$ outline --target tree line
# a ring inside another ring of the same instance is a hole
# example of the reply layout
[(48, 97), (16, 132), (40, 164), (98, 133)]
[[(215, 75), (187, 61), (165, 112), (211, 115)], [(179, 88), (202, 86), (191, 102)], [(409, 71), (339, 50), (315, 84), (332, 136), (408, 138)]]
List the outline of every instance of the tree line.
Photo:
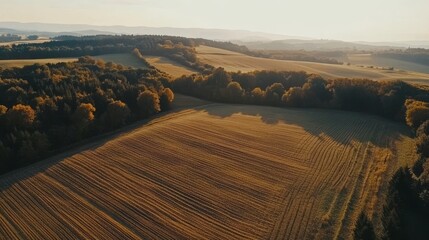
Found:
[(249, 73), (230, 73), (221, 68), (217, 68), (210, 75), (194, 75), (181, 77), (172, 82), (172, 86), (175, 91), (205, 99), (222, 102), (267, 105), (274, 106), (330, 108), (351, 111), (363, 112), (380, 115), (387, 118), (401, 121), (404, 117), (404, 106), (406, 99), (411, 98), (423, 99), (428, 96), (428, 92), (420, 88), (400, 81), (380, 82), (363, 79), (342, 79), (328, 80), (316, 75), (303, 72), (293, 72), (257, 71)]
[[(192, 39), (179, 37), (163, 36), (142, 36), (124, 35), (120, 36), (102, 35), (96, 36), (77, 37), (67, 36), (54, 37), (54, 41), (42, 43), (32, 44), (5, 46), (0, 46), (0, 59), (32, 59), (55, 58), (90, 56), (94, 56), (106, 54), (125, 53), (135, 52), (136, 48), (139, 52), (138, 56), (143, 59), (142, 54), (147, 55), (152, 55), (163, 56), (201, 72), (211, 71), (214, 68), (209, 65), (201, 63), (197, 58), (195, 46), (206, 41), (201, 39)], [(219, 45), (229, 46), (228, 42)]]
[(165, 86), (169, 77), (155, 69), (133, 69), (111, 63), (107, 63), (87, 57), (82, 57), (76, 62), (41, 65), (37, 64), (25, 67), (0, 70), (0, 172), (4, 173), (13, 169), (27, 165), (46, 157), (58, 150), (78, 141), (110, 131), (140, 119), (149, 117), (159, 112), (169, 109), (175, 94)]
[(343, 57), (346, 55), (344, 52), (336, 51), (327, 52), (317, 51), (293, 50), (259, 50), (255, 51), (252, 51), (252, 56), (259, 57), (275, 59), (284, 60), (314, 62), (332, 64), (343, 64), (343, 62), (336, 60), (335, 57), (340, 58), (338, 57)]
[[(357, 223), (355, 230), (355, 239), (425, 239), (429, 234), (429, 230), (427, 226), (429, 223), (429, 161), (426, 160), (429, 158), (429, 106), (427, 95), (410, 96), (404, 103), (404, 119), (406, 124), (415, 131), (416, 137), (416, 144), (415, 148), (418, 155), (418, 159), (412, 167), (402, 167), (396, 171), (389, 183), (386, 199), (384, 205), (381, 219), (383, 232), (376, 235), (372, 234), (368, 234), (368, 229), (373, 229), (372, 225), (373, 223), (369, 220), (362, 224)], [(358, 237), (364, 235), (373, 237)]]
[(0, 42), (9, 42), (18, 41), (22, 39), (21, 36), (13, 34), (1, 34), (0, 37)]

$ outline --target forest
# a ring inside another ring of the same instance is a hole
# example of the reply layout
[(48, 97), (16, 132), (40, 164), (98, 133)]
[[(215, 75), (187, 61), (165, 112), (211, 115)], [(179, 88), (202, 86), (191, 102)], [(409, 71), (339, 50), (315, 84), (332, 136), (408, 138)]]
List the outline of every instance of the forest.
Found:
[(168, 109), (174, 97), (173, 91), (163, 85), (168, 82), (168, 76), (154, 69), (145, 70), (139, 69), (132, 69), (111, 63), (107, 63), (87, 57), (81, 57), (78, 62), (41, 65), (37, 64), (21, 68), (5, 69), (0, 71), (0, 172), (3, 173), (27, 165), (51, 155), (69, 145), (88, 138), (108, 132), (135, 121), (152, 116), (157, 113)]

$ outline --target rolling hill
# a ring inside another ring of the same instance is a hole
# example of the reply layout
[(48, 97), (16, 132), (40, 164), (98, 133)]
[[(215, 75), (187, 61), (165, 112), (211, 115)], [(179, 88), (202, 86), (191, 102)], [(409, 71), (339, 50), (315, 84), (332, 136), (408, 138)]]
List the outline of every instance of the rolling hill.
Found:
[(93, 58), (102, 60), (105, 62), (111, 62), (125, 66), (135, 68), (147, 68), (146, 64), (141, 60), (132, 54), (128, 53), (120, 53), (118, 54), (107, 54), (95, 56), (93, 56)]
[(150, 64), (158, 69), (167, 73), (176, 78), (181, 76), (184, 75), (190, 75), (198, 72), (181, 64), (174, 61), (167, 59), (169, 58), (158, 56), (144, 56), (145, 60), (149, 62)]
[(222, 67), (229, 71), (236, 71), (249, 72), (257, 70), (295, 71), (305, 71), (309, 73), (313, 73), (318, 74), (326, 78), (366, 78), (376, 80), (402, 80), (412, 83), (425, 84), (429, 84), (429, 74), (413, 72), (401, 70), (390, 70), (378, 68), (361, 67), (352, 65), (350, 66), (344, 65), (328, 64), (308, 62), (298, 61), (278, 60), (254, 57), (221, 49), (205, 46), (199, 46), (197, 49), (197, 54), (200, 61), (218, 67)]
[[(377, 222), (382, 199), (380, 193), (392, 173), (412, 152), (413, 141), (405, 127), (373, 116), (335, 111), (286, 109), (256, 106), (209, 104), (197, 101), (192, 108), (183, 109), (152, 120), (146, 124), (52, 158), (48, 160), (3, 176), (0, 180), (0, 235), (9, 238), (95, 238), (102, 239), (121, 238), (136, 239), (140, 238), (199, 239), (211, 238), (230, 239), (283, 239), (334, 238), (349, 239), (356, 217), (363, 208)], [(191, 98), (178, 96), (178, 101), (195, 102)]]

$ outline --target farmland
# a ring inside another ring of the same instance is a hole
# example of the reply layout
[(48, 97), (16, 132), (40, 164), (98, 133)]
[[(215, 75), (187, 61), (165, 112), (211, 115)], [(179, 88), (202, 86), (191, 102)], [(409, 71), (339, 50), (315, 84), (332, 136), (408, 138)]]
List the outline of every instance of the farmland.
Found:
[[(12, 238), (134, 238), (160, 238), (281, 239), (338, 238), (349, 239), (354, 222), (362, 208), (375, 220), (379, 220), (382, 192), (386, 187), (386, 182), (394, 170), (412, 155), (412, 140), (404, 126), (372, 116), (347, 112), (309, 109), (303, 110), (253, 106), (214, 104), (198, 102), (193, 107), (167, 114), (144, 125), (96, 142), (2, 177), (0, 181), (0, 235)], [(191, 98), (178, 96), (179, 101), (193, 102)]]
[(378, 68), (366, 68), (358, 66), (352, 66), (329, 64), (295, 61), (269, 59), (253, 57), (242, 54), (221, 49), (204, 46), (197, 47), (198, 58), (204, 63), (212, 65), (216, 67), (222, 67), (229, 71), (237, 71), (248, 72), (258, 70), (294, 71), (305, 71), (309, 73), (314, 73), (326, 78), (365, 78), (377, 80), (402, 80), (412, 83), (429, 84), (429, 74), (405, 71), (403, 70), (389, 70)]
[[(197, 72), (180, 64), (176, 62), (170, 60), (164, 57), (156, 56), (144, 56), (145, 60), (151, 65), (162, 71), (167, 73), (174, 77), (179, 77), (183, 75), (189, 75)], [(93, 57), (97, 59), (101, 59), (106, 62), (112, 62), (126, 66), (136, 68), (147, 68), (144, 62), (132, 54), (125, 53), (121, 54), (107, 54)]]
[(399, 60), (395, 59), (378, 56), (374, 56), (373, 54), (348, 54), (345, 59), (340, 59), (341, 61), (348, 62), (355, 65), (373, 66), (377, 66), (392, 67), (404, 70), (419, 72), (429, 74), (429, 67), (424, 65), (412, 62)]
[(147, 68), (147, 67), (144, 62), (135, 56), (129, 53), (123, 53), (119, 54), (108, 54), (96, 56), (93, 57), (96, 59), (100, 59), (106, 62), (111, 62), (125, 66), (129, 67), (138, 68)]
[(173, 76), (174, 77), (180, 77), (183, 75), (190, 75), (196, 73), (195, 71), (180, 64), (174, 61), (172, 61), (164, 57), (156, 56), (145, 56), (145, 58), (150, 64), (158, 69), (167, 73)]

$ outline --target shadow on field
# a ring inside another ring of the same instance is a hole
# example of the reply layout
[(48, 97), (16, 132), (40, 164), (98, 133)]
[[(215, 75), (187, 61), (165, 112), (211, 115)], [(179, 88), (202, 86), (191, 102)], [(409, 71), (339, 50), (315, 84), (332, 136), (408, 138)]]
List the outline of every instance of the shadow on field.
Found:
[(391, 147), (391, 143), (403, 136), (411, 136), (411, 131), (405, 126), (393, 121), (369, 114), (343, 111), (322, 109), (290, 108), (242, 105), (217, 105), (208, 107), (204, 110), (209, 114), (221, 118), (226, 118), (231, 116), (237, 114), (259, 117), (263, 123), (273, 125), (284, 123), (295, 125), (301, 127), (307, 132), (315, 136), (325, 135), (342, 144), (348, 144), (353, 141), (364, 142), (369, 142), (379, 147)]
[(22, 167), (0, 175), (0, 192), (1, 192), (18, 182), (29, 178), (45, 171), (55, 165), (60, 164), (63, 160), (87, 150), (94, 150), (119, 137), (132, 133), (133, 131), (137, 131), (143, 127), (156, 123), (158, 119), (183, 110), (189, 109), (200, 110), (209, 105), (213, 104), (213, 103), (195, 98), (179, 94), (176, 94), (174, 103), (171, 110), (152, 116), (152, 117), (135, 122), (116, 130), (82, 140), (78, 142), (57, 150), (51, 152), (47, 158), (30, 165)]
[[(222, 104), (214, 103), (182, 95), (176, 94), (177, 98), (171, 111), (165, 112), (148, 119), (142, 120), (129, 125), (115, 131), (84, 140), (68, 147), (52, 153), (52, 157), (28, 166), (0, 175), (0, 192), (1, 192), (18, 182), (26, 179), (43, 172), (56, 164), (60, 164), (65, 159), (86, 150), (93, 150), (99, 148), (113, 139), (126, 135), (141, 128), (158, 122), (167, 119), (173, 113), (177, 113), (187, 109), (205, 112), (212, 116), (220, 118), (226, 118), (235, 114), (239, 114), (258, 117), (263, 123), (272, 125), (281, 124), (291, 124), (301, 127), (309, 133), (315, 136), (325, 135), (337, 142), (343, 144), (348, 144), (354, 141), (365, 142), (369, 142), (379, 147), (390, 147), (391, 142), (403, 136), (411, 136), (411, 132), (404, 126), (398, 123), (381, 118), (376, 116), (360, 113), (331, 110), (315, 109), (301, 109), (245, 105)], [(273, 138), (273, 143), (277, 140)]]

